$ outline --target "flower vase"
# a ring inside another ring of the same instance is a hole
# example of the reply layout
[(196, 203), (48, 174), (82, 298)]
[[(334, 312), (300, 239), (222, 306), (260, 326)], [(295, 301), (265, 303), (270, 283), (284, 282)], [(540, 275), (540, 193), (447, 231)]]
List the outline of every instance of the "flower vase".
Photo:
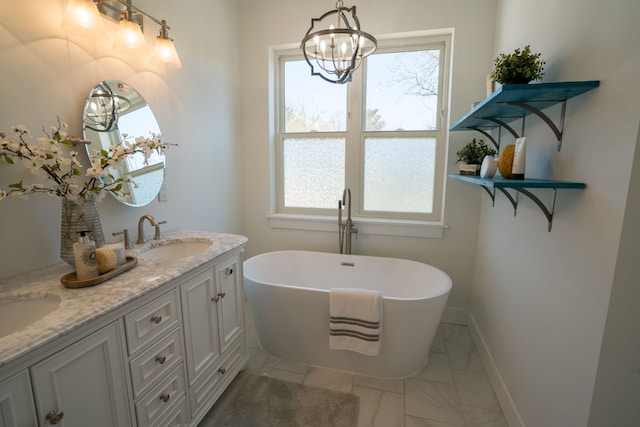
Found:
[(89, 231), (89, 239), (95, 241), (97, 248), (105, 244), (104, 236), (95, 200), (91, 200), (85, 201), (80, 205), (63, 197), (62, 202), (61, 229), (61, 240), (60, 255), (63, 260), (69, 264), (75, 267), (75, 262), (73, 246), (78, 240), (78, 232), (83, 231)]

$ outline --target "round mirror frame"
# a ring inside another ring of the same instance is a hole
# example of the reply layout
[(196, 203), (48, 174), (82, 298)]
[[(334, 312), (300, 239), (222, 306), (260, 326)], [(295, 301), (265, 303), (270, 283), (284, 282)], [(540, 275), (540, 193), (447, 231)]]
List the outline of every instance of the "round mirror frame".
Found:
[[(90, 157), (96, 151), (122, 144), (125, 139), (133, 141), (137, 136), (149, 137), (153, 134), (160, 135), (160, 129), (153, 113), (144, 98), (131, 86), (121, 81), (115, 80), (106, 80), (97, 84), (90, 92), (85, 103), (83, 113), (83, 131), (84, 139), (91, 141), (86, 147), (87, 153)], [(135, 153), (120, 164), (118, 170), (109, 169), (109, 173), (117, 177), (130, 175), (137, 186), (132, 184), (124, 191), (130, 194), (127, 198), (114, 196), (125, 205), (137, 207), (148, 205), (158, 194), (164, 181), (165, 156), (161, 153), (153, 153), (146, 163), (142, 153)]]

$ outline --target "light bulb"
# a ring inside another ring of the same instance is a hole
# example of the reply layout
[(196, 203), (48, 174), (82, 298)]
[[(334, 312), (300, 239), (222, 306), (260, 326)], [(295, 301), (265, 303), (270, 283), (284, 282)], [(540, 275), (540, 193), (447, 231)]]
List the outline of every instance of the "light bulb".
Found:
[(181, 68), (182, 66), (173, 42), (171, 39), (166, 39), (161, 37), (157, 37), (152, 56), (152, 63), (164, 65), (171, 68)]
[(106, 40), (108, 36), (104, 28), (101, 16), (95, 3), (91, 0), (69, 0), (62, 24), (62, 28), (68, 31), (75, 31), (82, 32), (87, 36), (95, 40)]
[(126, 19), (122, 19), (119, 23), (114, 44), (114, 49), (127, 53), (134, 53), (140, 55), (149, 55), (149, 49), (141, 29), (137, 23), (130, 21)]

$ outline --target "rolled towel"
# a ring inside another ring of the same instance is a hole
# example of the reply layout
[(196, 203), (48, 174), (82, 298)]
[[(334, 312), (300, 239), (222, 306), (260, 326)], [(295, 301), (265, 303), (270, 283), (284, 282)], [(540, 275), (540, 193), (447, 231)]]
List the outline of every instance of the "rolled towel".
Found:
[(358, 289), (330, 289), (329, 347), (333, 350), (348, 350), (371, 356), (378, 356), (381, 346), (382, 299), (382, 294), (377, 291)]

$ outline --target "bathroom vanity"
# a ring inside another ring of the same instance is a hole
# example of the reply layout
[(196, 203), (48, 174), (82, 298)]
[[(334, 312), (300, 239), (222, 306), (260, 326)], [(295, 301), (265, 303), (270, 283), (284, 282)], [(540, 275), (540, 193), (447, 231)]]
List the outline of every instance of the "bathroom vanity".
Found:
[[(96, 286), (77, 289), (66, 289), (59, 280), (73, 268), (63, 263), (10, 278), (0, 280), (0, 311), (3, 303), (40, 299), (58, 302), (57, 308), (24, 328), (0, 337), (0, 419), (12, 426), (44, 426), (57, 424), (71, 426), (152, 426), (197, 425), (248, 360), (245, 333), (242, 273), (243, 248), (248, 240), (243, 236), (205, 232), (182, 231), (168, 234), (163, 241), (154, 241), (130, 251), (129, 255), (140, 255), (136, 267)], [(179, 248), (181, 243), (199, 242), (196, 253), (158, 250), (156, 256), (145, 256), (144, 249), (150, 254), (159, 246)]]

